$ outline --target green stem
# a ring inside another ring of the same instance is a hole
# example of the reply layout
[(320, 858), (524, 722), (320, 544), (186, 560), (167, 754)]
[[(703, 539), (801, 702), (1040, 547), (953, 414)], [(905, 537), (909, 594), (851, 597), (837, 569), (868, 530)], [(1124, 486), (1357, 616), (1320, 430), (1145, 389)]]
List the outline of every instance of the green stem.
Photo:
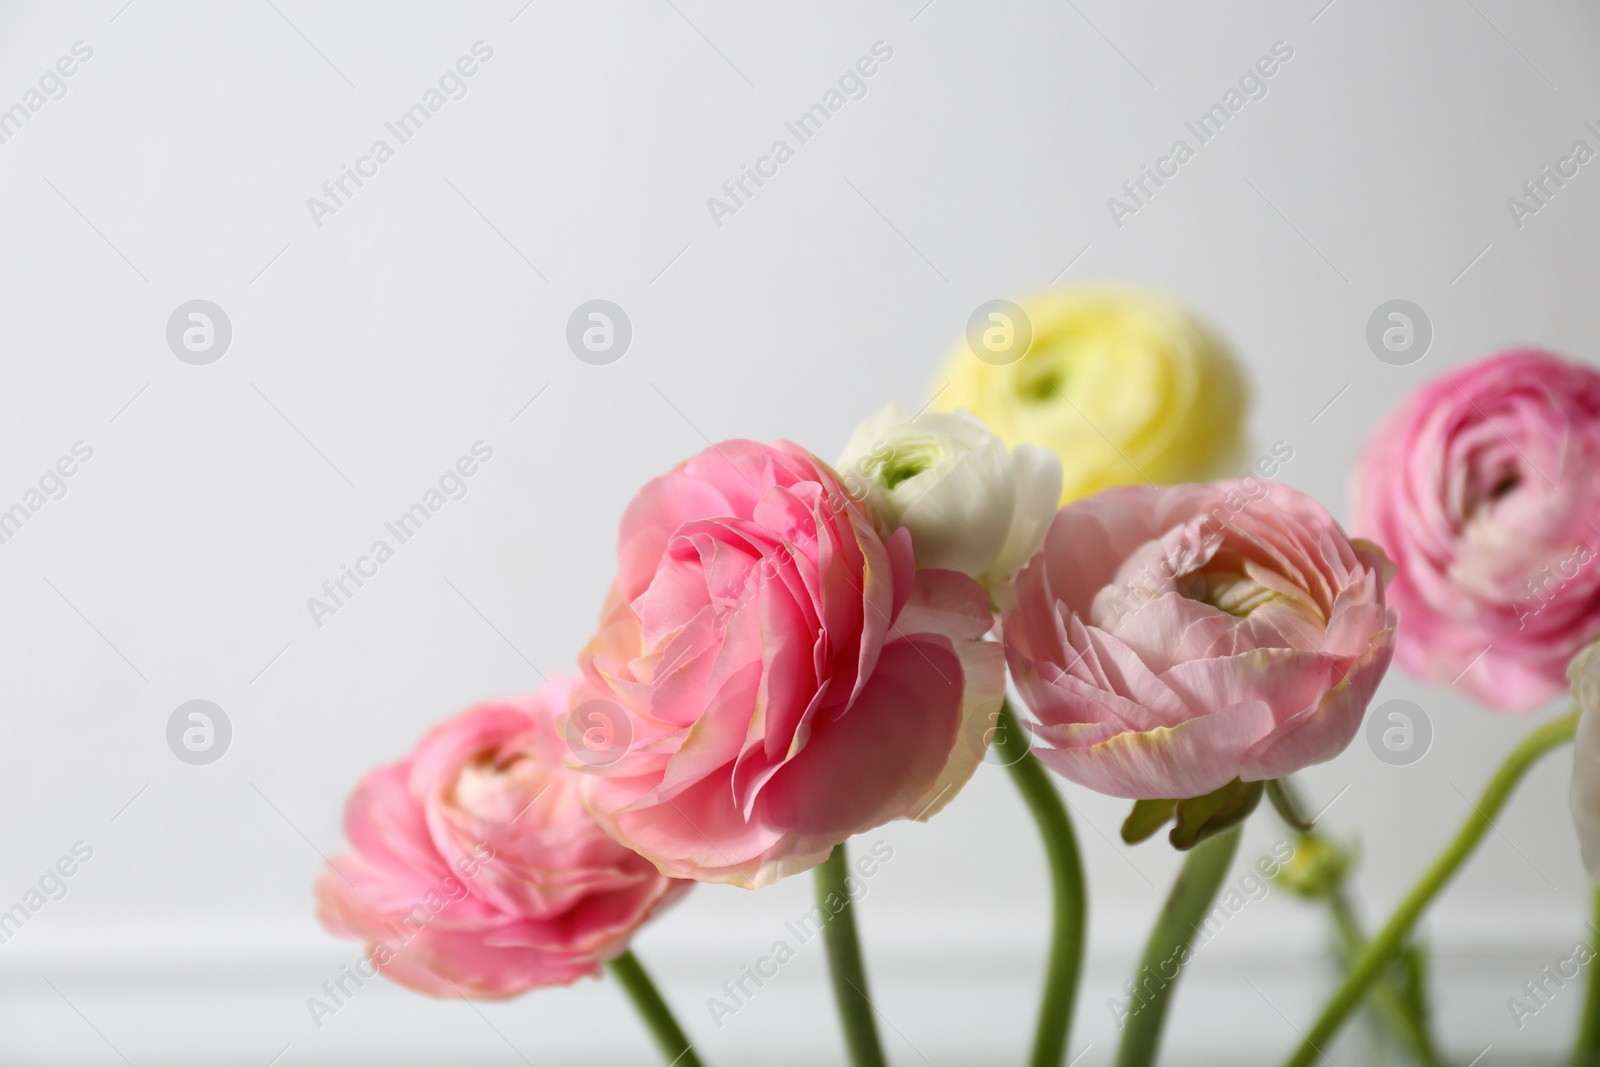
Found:
[[(1600, 1067), (1600, 971), (1591, 965), (1587, 982), (1583, 1016), (1572, 1061), (1573, 1067)], [(1591, 933), (1600, 936), (1600, 886), (1593, 890), (1593, 914), (1590, 926)], [(1591, 938), (1588, 943), (1595, 947), (1595, 941)]]
[(815, 885), (818, 903), (826, 917), (823, 932), (836, 1002), (852, 1067), (886, 1067), (886, 1060), (881, 1049), (867, 983), (848, 885), (848, 859), (845, 843), (839, 843), (825, 861), (815, 869)]
[[(1413, 1053), (1420, 1067), (1440, 1067), (1441, 1061), (1425, 1012), (1413, 998), (1408, 998), (1392, 967), (1386, 969), (1369, 994), (1371, 1004), (1380, 1022)], [(1347, 971), (1365, 948), (1368, 938), (1356, 915), (1346, 886), (1347, 872), (1341, 872), (1324, 897), (1330, 912), (1340, 945), (1341, 966)], [(1279, 794), (1273, 798), (1280, 815), (1290, 827), (1299, 831), (1303, 841), (1315, 828), (1302, 814), (1307, 809), (1292, 779), (1285, 777), (1268, 784), (1278, 787)]]
[(1043, 766), (1030, 753), (1028, 740), (1009, 708), (1002, 706), (994, 744), (1037, 824), (1044, 844), (1053, 888), (1052, 939), (1030, 1063), (1031, 1067), (1058, 1067), (1065, 1059), (1084, 953), (1086, 916), (1086, 893), (1082, 866), (1074, 831), (1065, 805)]
[(649, 1029), (670, 1067), (702, 1067), (690, 1043), (647, 973), (630, 950), (607, 963), (608, 968), (624, 988)]
[[(1421, 1067), (1441, 1067), (1442, 1063), (1425, 1021), (1412, 1011), (1397, 985), (1391, 968), (1374, 986), (1368, 995), (1372, 1007), (1384, 1025), (1403, 1042)], [(1342, 886), (1335, 889), (1327, 900), (1339, 937), (1344, 966), (1348, 968), (1364, 949), (1368, 942)]]
[(1140, 968), (1135, 974), (1116, 1067), (1147, 1067), (1155, 1061), (1166, 1013), (1183, 966), (1188, 962), (1191, 943), (1214, 900), (1238, 848), (1243, 825), (1237, 825), (1196, 845), (1188, 854), (1147, 943)]
[(1550, 722), (1532, 732), (1509, 755), (1488, 784), (1465, 824), (1399, 905), (1393, 915), (1366, 948), (1294, 1054), (1286, 1062), (1286, 1067), (1307, 1067), (1323, 1056), (1321, 1047), (1330, 1041), (1368, 990), (1398, 952), (1421, 914), (1470, 856), (1524, 774), (1540, 758), (1554, 748), (1573, 739), (1578, 716), (1576, 710)]

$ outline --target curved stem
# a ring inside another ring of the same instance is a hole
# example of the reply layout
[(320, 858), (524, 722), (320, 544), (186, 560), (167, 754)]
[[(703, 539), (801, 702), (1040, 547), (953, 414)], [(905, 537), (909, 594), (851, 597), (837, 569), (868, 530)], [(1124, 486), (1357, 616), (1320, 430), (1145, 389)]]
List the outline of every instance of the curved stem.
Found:
[(1184, 965), (1188, 962), (1190, 946), (1214, 900), (1238, 848), (1243, 825), (1237, 825), (1196, 845), (1188, 854), (1149, 939), (1134, 981), (1115, 1067), (1146, 1067), (1155, 1062), (1168, 1005)]
[[(1442, 1067), (1420, 990), (1413, 990), (1410, 997), (1391, 966), (1385, 970), (1367, 996), (1379, 1022), (1414, 1054), (1420, 1067)], [(1347, 874), (1342, 873), (1331, 885), (1325, 897), (1339, 943), (1340, 966), (1347, 972), (1367, 945), (1367, 935), (1356, 915), (1347, 887)], [(1278, 809), (1285, 822), (1305, 839), (1315, 828), (1302, 814), (1307, 808), (1290, 776), (1269, 783), (1269, 796), (1272, 785), (1279, 787), (1282, 805)], [(1280, 798), (1274, 797), (1276, 807)]]
[(1065, 805), (1043, 766), (1030, 754), (1028, 740), (1008, 707), (1002, 706), (994, 744), (1037, 824), (1044, 843), (1053, 889), (1053, 928), (1045, 981), (1030, 1062), (1031, 1067), (1058, 1067), (1065, 1059), (1084, 953), (1086, 916), (1086, 893), (1082, 866), (1074, 831)]
[[(1600, 1067), (1600, 978), (1592, 965), (1588, 978), (1581, 1026), (1572, 1060), (1573, 1067)], [(1591, 918), (1590, 931), (1600, 937), (1600, 886), (1593, 889), (1593, 914)], [(1592, 946), (1596, 943), (1591, 939), (1588, 943)]]
[[(1391, 967), (1376, 983), (1368, 995), (1371, 1006), (1384, 1026), (1399, 1038), (1414, 1055), (1420, 1067), (1443, 1067), (1425, 1018), (1413, 1008), (1396, 982)], [(1327, 899), (1339, 937), (1343, 964), (1347, 969), (1366, 947), (1367, 940), (1345, 892), (1341, 885)]]
[(1407, 895), (1386, 924), (1370, 942), (1295, 1053), (1286, 1062), (1286, 1067), (1307, 1067), (1322, 1057), (1321, 1047), (1333, 1037), (1366, 992), (1397, 953), (1421, 914), (1470, 856), (1526, 771), (1551, 749), (1573, 739), (1578, 716), (1576, 710), (1536, 729), (1511, 752), (1489, 783), (1462, 828)]
[(648, 1027), (670, 1067), (702, 1067), (690, 1043), (647, 973), (630, 950), (606, 964), (608, 968), (625, 990)]
[(823, 932), (836, 1002), (852, 1067), (887, 1067), (878, 1035), (854, 919), (853, 906), (848, 890), (848, 859), (845, 843), (839, 843), (825, 861), (815, 869), (815, 885), (818, 904), (824, 917)]

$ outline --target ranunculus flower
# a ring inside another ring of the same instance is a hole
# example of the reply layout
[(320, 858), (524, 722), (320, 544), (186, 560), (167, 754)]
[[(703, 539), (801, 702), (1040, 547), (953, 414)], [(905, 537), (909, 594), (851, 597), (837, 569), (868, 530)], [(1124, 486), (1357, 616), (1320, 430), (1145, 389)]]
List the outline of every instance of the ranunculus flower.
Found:
[(563, 765), (569, 753), (554, 724), (566, 707), (573, 681), (553, 676), (539, 695), (484, 703), (433, 729), (406, 759), (370, 772), (347, 803), (345, 829), (355, 853), (332, 860), (316, 884), (320, 920), (332, 933), (367, 941), (368, 959), (379, 971), (405, 986), (433, 995), (500, 998), (597, 974), (602, 963), (623, 953), (638, 926), (692, 883), (665, 878), (647, 861), (613, 841), (586, 812), (582, 799), (584, 775)]
[(1574, 743), (1573, 774), (1569, 798), (1583, 862), (1592, 879), (1600, 883), (1600, 643), (1588, 647), (1571, 661), (1569, 671), (1573, 694), (1581, 710)]
[(1013, 577), (1037, 550), (1057, 509), (1062, 477), (1059, 459), (1043, 447), (1021, 444), (1012, 452), (981, 420), (967, 412), (925, 412), (910, 420), (897, 402), (859, 424), (838, 464), (848, 488), (859, 498), (864, 496), (884, 524), (883, 535), (903, 526), (911, 532), (917, 567), (956, 570), (978, 579), (999, 607), (1008, 606)]
[(1115, 485), (1154, 482), (1164, 484), (1216, 477), (1240, 452), (1248, 389), (1230, 350), (1210, 328), (1168, 297), (1128, 287), (1097, 287), (1049, 289), (1019, 301), (1031, 324), (1032, 342), (1020, 358), (1004, 366), (978, 359), (964, 338), (935, 384), (933, 407), (938, 410), (969, 409), (1011, 446), (1032, 442), (1058, 454), (1064, 469), (1062, 504)]
[(1355, 531), (1381, 544), (1398, 569), (1388, 595), (1403, 617), (1397, 658), (1413, 674), (1462, 688), (1490, 708), (1517, 713), (1534, 710), (1564, 693), (1569, 661), (1600, 632), (1600, 571), (1593, 565), (1600, 548), (1600, 372), (1541, 351), (1515, 349), (1441, 376), (1417, 391), (1386, 421), (1364, 450), (1354, 475)]
[(843, 839), (896, 818), (927, 818), (952, 798), (982, 758), (984, 732), (1004, 690), (1004, 666), (999, 646), (981, 640), (993, 625), (986, 595), (974, 579), (950, 570), (915, 570), (910, 534), (902, 528), (886, 541), (829, 467), (792, 443), (734, 440), (715, 445), (646, 485), (626, 510), (619, 534), (617, 577), (603, 609), (601, 626), (580, 660), (593, 691), (580, 697), (615, 701), (632, 743), (613, 765), (598, 769), (588, 792), (591, 809), (612, 834), (674, 876), (757, 887), (818, 864)]
[(1041, 550), (1016, 580), (1017, 605), (1003, 616), (1004, 639), (1013, 679), (1038, 723), (1039, 759), (1068, 778), (1109, 795), (1138, 799), (1182, 799), (1204, 795), (1238, 778), (1248, 783), (1276, 778), (1337, 755), (1352, 739), (1392, 656), (1396, 616), (1385, 609), (1382, 553), (1368, 543), (1350, 541), (1323, 507), (1297, 490), (1253, 479), (1211, 484), (1114, 488), (1060, 510)]

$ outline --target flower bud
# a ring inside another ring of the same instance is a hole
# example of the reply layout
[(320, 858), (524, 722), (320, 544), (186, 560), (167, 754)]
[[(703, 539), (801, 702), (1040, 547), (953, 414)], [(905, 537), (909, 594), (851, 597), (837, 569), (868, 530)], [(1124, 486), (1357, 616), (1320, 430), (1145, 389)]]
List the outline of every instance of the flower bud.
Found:
[(1354, 866), (1355, 858), (1352, 851), (1340, 846), (1324, 835), (1313, 831), (1301, 836), (1290, 859), (1280, 867), (1272, 877), (1275, 882), (1292, 893), (1307, 899), (1322, 899), (1331, 895), (1344, 880)]

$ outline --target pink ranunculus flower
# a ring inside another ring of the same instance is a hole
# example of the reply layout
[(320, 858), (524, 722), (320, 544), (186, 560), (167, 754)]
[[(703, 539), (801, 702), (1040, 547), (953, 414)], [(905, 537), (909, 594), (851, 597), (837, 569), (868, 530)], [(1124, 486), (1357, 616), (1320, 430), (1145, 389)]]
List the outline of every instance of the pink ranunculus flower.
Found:
[(402, 985), (437, 996), (500, 998), (597, 974), (602, 963), (623, 953), (638, 925), (693, 884), (664, 877), (650, 863), (613, 841), (585, 811), (581, 794), (584, 775), (563, 765), (569, 753), (556, 728), (574, 681), (553, 676), (539, 695), (483, 703), (433, 729), (407, 758), (369, 772), (348, 802), (344, 827), (355, 852), (331, 861), (316, 885), (320, 920), (333, 934), (365, 940), (371, 965)]
[(1354, 474), (1355, 531), (1380, 543), (1398, 568), (1389, 596), (1404, 618), (1397, 655), (1402, 665), (1416, 675), (1462, 688), (1491, 708), (1514, 713), (1531, 712), (1563, 694), (1569, 661), (1600, 632), (1600, 571), (1593, 565), (1600, 550), (1600, 371), (1527, 348), (1505, 352), (1432, 380), (1394, 412), (1367, 445)]
[(971, 577), (950, 570), (916, 570), (907, 530), (882, 539), (864, 505), (851, 498), (827, 464), (792, 443), (734, 440), (715, 445), (644, 486), (620, 522), (617, 574), (597, 632), (580, 659), (593, 699), (614, 701), (632, 744), (589, 783), (589, 807), (614, 836), (673, 876), (758, 887), (816, 865), (847, 837), (897, 818), (927, 818), (951, 799), (982, 759), (986, 729), (1004, 691), (1004, 663), (999, 646), (982, 640), (993, 624), (985, 592)]
[(1238, 778), (1248, 782), (1272, 779), (1335, 756), (1351, 741), (1392, 656), (1396, 615), (1385, 608), (1381, 550), (1348, 539), (1324, 508), (1296, 489), (1248, 478), (1210, 485), (1115, 487), (1059, 511), (1040, 551), (1018, 577), (1016, 606), (1004, 615), (1004, 639), (1013, 679), (1037, 719), (1038, 757), (1067, 778), (1106, 794), (1135, 799), (1183, 799), (1207, 794)]

